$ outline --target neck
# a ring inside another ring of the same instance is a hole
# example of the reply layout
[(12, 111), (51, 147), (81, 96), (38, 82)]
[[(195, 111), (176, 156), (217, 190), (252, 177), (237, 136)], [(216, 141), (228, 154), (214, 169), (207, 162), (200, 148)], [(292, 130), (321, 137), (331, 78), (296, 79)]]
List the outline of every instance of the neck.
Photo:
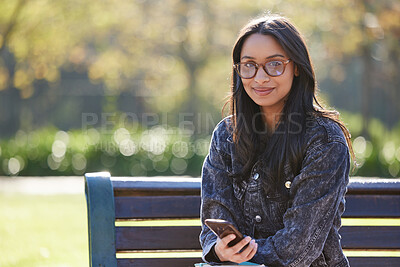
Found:
[(265, 109), (261, 107), (261, 109), (263, 113), (263, 119), (269, 131), (273, 133), (275, 130), (277, 126), (282, 115), (282, 109), (273, 111), (271, 110), (265, 110)]

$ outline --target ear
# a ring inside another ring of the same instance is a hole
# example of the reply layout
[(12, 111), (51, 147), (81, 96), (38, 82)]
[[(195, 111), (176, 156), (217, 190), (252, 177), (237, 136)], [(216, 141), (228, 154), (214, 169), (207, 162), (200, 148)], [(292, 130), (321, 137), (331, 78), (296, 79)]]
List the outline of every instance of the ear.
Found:
[(297, 65), (295, 65), (294, 74), (297, 78), (299, 75), (299, 73)]

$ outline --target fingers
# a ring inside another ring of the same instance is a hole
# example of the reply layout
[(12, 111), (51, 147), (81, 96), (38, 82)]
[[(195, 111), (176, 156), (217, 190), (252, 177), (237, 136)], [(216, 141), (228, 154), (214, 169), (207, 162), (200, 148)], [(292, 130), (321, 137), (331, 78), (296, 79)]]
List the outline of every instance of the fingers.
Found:
[(252, 241), (248, 243), (249, 245), (242, 251), (237, 253), (232, 256), (231, 261), (238, 263), (239, 263), (250, 260), (250, 259), (254, 257), (254, 256), (257, 251), (258, 246), (255, 240), (250, 240)]
[[(221, 261), (229, 261), (239, 263), (250, 260), (254, 256), (257, 251), (258, 246), (256, 242), (249, 237), (246, 237), (239, 242), (235, 246), (229, 247), (228, 243), (235, 239), (235, 235), (230, 235), (222, 239), (218, 239), (215, 247), (215, 251), (217, 255)], [(248, 246), (244, 248), (247, 244)]]
[(229, 243), (237, 237), (233, 234), (232, 234), (220, 239), (221, 238), (217, 238), (217, 242), (215, 248), (215, 252), (218, 257), (221, 261), (229, 261), (232, 256), (235, 252), (232, 248), (228, 246)]
[(248, 247), (244, 250), (242, 252), (243, 256), (247, 259), (245, 261), (249, 260), (254, 257), (255, 253), (257, 252), (258, 244), (254, 241), (256, 240), (251, 240), (251, 241)]
[(245, 246), (251, 241), (251, 237), (248, 236), (244, 238), (234, 246), (231, 248), (237, 253), (239, 253), (243, 248)]
[(231, 234), (221, 239), (222, 243), (226, 246), (228, 246), (229, 243), (236, 238), (236, 235), (235, 234)]

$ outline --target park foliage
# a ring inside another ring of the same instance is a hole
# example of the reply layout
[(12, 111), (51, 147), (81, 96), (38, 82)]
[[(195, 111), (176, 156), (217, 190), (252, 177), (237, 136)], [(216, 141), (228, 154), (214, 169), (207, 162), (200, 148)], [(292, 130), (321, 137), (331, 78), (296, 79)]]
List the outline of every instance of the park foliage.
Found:
[(399, 120), (400, 50), (400, 6), (397, 0), (372, 1), (368, 0), (306, 0), (230, 1), (170, 0), (166, 1), (132, 0), (60, 0), (0, 1), (0, 175), (79, 175), (86, 171), (109, 170), (114, 175), (199, 175), (212, 127), (198, 130), (201, 134), (183, 132), (177, 120), (164, 124), (137, 127), (116, 123), (104, 131), (102, 123), (89, 126), (83, 119), (87, 114), (99, 117), (105, 114), (133, 114), (139, 118), (144, 114), (194, 114), (193, 121), (205, 112), (213, 118), (219, 118), (220, 110), (229, 91), (229, 80), (232, 69), (230, 53), (238, 31), (250, 18), (269, 12), (285, 15), (295, 23), (304, 35), (310, 49), (320, 90), (318, 94), (326, 103), (343, 111), (345, 121), (352, 132), (358, 163), (357, 175), (393, 177), (399, 174)]

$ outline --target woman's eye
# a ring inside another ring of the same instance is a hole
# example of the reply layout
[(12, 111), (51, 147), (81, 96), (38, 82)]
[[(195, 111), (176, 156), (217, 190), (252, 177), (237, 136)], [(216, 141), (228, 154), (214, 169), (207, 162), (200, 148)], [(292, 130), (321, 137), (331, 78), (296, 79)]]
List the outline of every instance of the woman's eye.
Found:
[(282, 62), (278, 61), (271, 61), (267, 63), (268, 66), (275, 67), (282, 65)]

